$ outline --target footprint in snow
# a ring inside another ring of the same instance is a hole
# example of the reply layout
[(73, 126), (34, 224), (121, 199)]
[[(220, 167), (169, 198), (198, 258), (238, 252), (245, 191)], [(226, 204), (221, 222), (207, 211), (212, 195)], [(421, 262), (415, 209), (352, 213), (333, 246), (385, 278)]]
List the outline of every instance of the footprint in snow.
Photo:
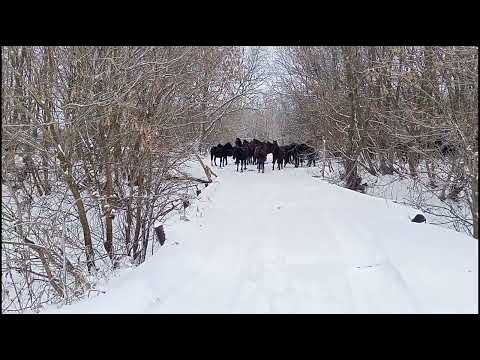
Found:
[(278, 210), (282, 209), (285, 205), (286, 204), (280, 203), (279, 203), (274, 206), (274, 210)]
[(375, 264), (373, 265), (357, 266), (355, 267), (358, 269), (370, 269), (375, 268), (379, 266), (381, 266), (381, 264)]

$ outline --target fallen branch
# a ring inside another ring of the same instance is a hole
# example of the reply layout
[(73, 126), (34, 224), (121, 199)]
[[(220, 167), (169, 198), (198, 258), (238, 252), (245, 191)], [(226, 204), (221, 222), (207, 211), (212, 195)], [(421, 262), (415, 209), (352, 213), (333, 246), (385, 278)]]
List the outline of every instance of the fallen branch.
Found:
[(168, 180), (172, 180), (189, 181), (194, 181), (206, 184), (213, 182), (210, 179), (210, 181), (198, 178), (185, 175), (185, 176), (181, 177), (177, 177), (173, 176), (166, 178)]
[(204, 170), (207, 177), (209, 181), (209, 183), (212, 182), (211, 175), (215, 175), (213, 176), (218, 177), (211, 169), (211, 168), (204, 164), (200, 157), (196, 152), (195, 155), (197, 159), (200, 163)]

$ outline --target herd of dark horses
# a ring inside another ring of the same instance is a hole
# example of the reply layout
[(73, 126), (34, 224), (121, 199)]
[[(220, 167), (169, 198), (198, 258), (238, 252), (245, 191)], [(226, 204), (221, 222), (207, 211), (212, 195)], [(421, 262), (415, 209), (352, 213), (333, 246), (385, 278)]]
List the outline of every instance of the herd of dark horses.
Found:
[(240, 164), (240, 173), (247, 169), (248, 164), (257, 165), (257, 171), (264, 173), (266, 160), (268, 154), (272, 154), (273, 159), (272, 164), (273, 171), (276, 163), (278, 170), (283, 169), (287, 164), (291, 164), (296, 167), (303, 166), (305, 160), (307, 166), (315, 165), (315, 161), (318, 155), (314, 148), (305, 144), (299, 144), (293, 143), (289, 145), (279, 146), (277, 141), (270, 142), (270, 141), (263, 142), (256, 139), (249, 141), (236, 138), (234, 147), (230, 142), (223, 145), (219, 144), (210, 149), (211, 163), (217, 166), (216, 159), (220, 158), (220, 167), (227, 165), (227, 158), (232, 156), (236, 163), (238, 172)]

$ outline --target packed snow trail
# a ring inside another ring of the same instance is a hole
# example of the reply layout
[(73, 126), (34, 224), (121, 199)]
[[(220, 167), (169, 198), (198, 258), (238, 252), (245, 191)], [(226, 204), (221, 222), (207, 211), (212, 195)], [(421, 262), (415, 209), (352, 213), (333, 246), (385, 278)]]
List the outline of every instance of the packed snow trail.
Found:
[(51, 308), (46, 312), (75, 313), (478, 313), (478, 241), (463, 234), (432, 225), (411, 223), (409, 219), (418, 211), (391, 202), (350, 191), (312, 177), (312, 169), (288, 167), (280, 171), (271, 171), (271, 160), (265, 165), (265, 173), (259, 175), (252, 164), (245, 173), (237, 173), (232, 163), (221, 169), (215, 168), (218, 179), (202, 192), (198, 201), (190, 206), (187, 216), (191, 221), (176, 221), (166, 225), (166, 244), (138, 268), (125, 270), (106, 285), (105, 294), (59, 309)]

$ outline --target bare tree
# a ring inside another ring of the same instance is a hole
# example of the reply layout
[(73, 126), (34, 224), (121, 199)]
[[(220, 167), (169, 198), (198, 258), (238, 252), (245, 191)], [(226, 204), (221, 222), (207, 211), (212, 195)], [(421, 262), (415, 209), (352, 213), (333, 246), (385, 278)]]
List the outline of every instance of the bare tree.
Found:
[[(450, 217), (456, 228), (478, 237), (478, 151), (478, 101), (478, 49), (469, 47), (288, 47), (279, 49), (276, 60), (277, 80), (273, 88), (288, 120), (284, 121), (284, 133), (295, 134), (288, 141), (302, 141), (313, 138), (314, 145), (324, 140), (328, 151), (341, 157), (344, 169), (342, 179), (346, 187), (355, 190), (360, 186), (359, 169), (372, 174), (408, 176), (416, 182), (425, 194), (429, 194), (443, 202), (442, 206), (431, 207), (424, 202), (415, 204), (434, 214)], [(465, 205), (470, 209), (469, 214), (464, 213)]]
[[(2, 255), (8, 265), (1, 271), (11, 279), (2, 290), (16, 295), (1, 303), (3, 311), (22, 311), (26, 309), (37, 309), (42, 303), (64, 301), (88, 295), (99, 276), (120, 265), (126, 257), (136, 264), (144, 261), (153, 235), (152, 226), (180, 206), (186, 194), (191, 194), (197, 181), (208, 182), (213, 172), (206, 173), (208, 180), (193, 178), (183, 171), (185, 161), (198, 158), (198, 150), (203, 147), (208, 136), (215, 134), (224, 119), (241, 111), (256, 92), (262, 80), (261, 51), (236, 47), (19, 47), (2, 47), (2, 147), (6, 154), (2, 158), (2, 206), (9, 215), (2, 227)], [(46, 285), (41, 288), (36, 284), (40, 281)]]

